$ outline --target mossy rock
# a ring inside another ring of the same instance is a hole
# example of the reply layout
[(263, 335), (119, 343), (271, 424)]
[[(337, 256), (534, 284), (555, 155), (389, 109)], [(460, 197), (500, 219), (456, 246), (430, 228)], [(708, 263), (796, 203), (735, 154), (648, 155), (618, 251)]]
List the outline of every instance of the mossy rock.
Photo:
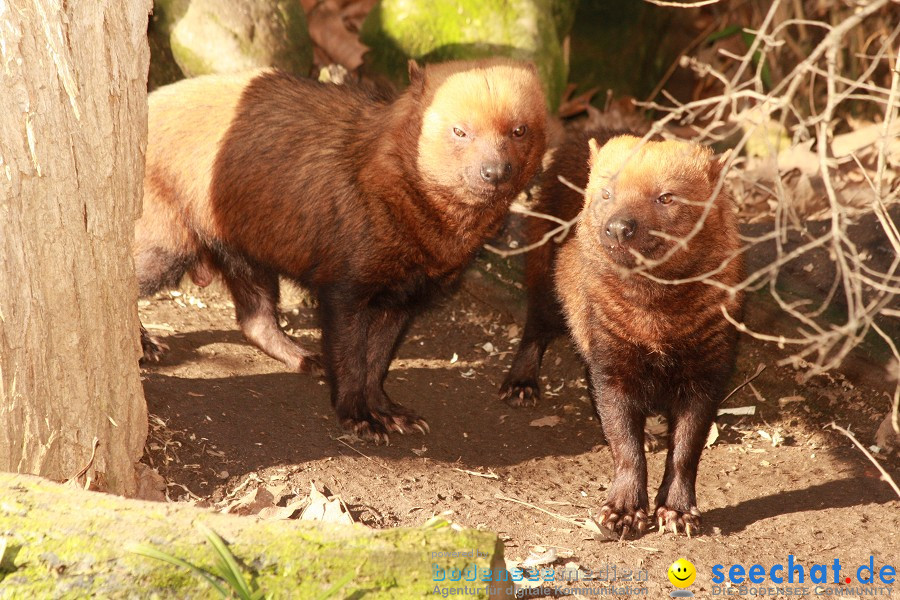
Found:
[(174, 82), (184, 77), (183, 73), (172, 55), (170, 40), (171, 33), (178, 21), (187, 10), (191, 0), (155, 0), (152, 13), (148, 21), (148, 38), (151, 55), (148, 78), (148, 91), (152, 91), (157, 88)]
[(176, 24), (186, 13), (191, 3), (191, 0), (154, 0), (152, 18), (155, 27), (162, 35), (170, 36)]
[[(204, 74), (233, 72), (268, 66), (276, 67), (304, 76), (309, 74), (312, 63), (312, 47), (305, 16), (297, 0), (191, 0), (189, 6), (172, 30), (170, 39), (172, 52), (177, 63), (186, 76), (196, 76)], [(170, 0), (174, 6), (179, 0)]]
[(411, 58), (423, 62), (437, 62), (455, 59), (472, 59), (495, 56), (502, 56), (535, 62), (543, 81), (550, 109), (556, 110), (567, 80), (567, 66), (561, 43), (573, 22), (576, 2), (572, 0), (464, 0), (457, 2), (438, 0), (426, 3), (413, 0), (382, 0), (368, 15), (361, 32), (361, 40), (372, 49), (366, 56), (367, 68), (386, 75), (396, 82), (405, 82), (407, 61)]
[[(364, 527), (242, 517), (213, 513), (182, 504), (142, 502), (56, 484), (35, 477), (0, 473), (0, 574), (0, 599), (42, 598), (215, 598), (211, 585), (192, 572), (133, 552), (135, 542), (156, 549), (209, 571), (216, 555), (196, 523), (201, 522), (224, 538), (247, 580), (252, 579), (268, 598), (319, 598), (337, 582), (346, 580), (337, 597), (362, 597), (376, 599), (421, 598), (433, 594), (436, 587), (456, 596), (502, 598), (512, 597), (513, 592), (503, 557), (503, 546), (494, 533), (454, 528), (443, 522), (417, 528), (402, 528), (380, 531)], [(496, 582), (466, 580), (473, 574), (472, 580), (497, 576)]]

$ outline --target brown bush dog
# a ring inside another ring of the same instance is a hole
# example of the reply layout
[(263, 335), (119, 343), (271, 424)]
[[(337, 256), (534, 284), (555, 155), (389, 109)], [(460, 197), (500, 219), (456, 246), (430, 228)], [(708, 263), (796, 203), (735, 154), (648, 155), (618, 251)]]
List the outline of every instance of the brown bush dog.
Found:
[[(426, 421), (388, 398), (382, 386), (395, 350), (412, 317), (434, 294), (453, 285), (485, 241), (500, 228), (512, 201), (539, 169), (546, 144), (546, 103), (535, 68), (530, 64), (498, 59), (410, 67), (410, 86), (398, 96), (361, 85), (324, 84), (269, 70), (244, 74), (198, 77), (161, 88), (151, 95), (143, 214), (136, 227), (135, 260), (142, 297), (178, 283), (186, 271), (200, 285), (221, 273), (235, 301), (236, 317), (247, 339), (295, 371), (314, 371), (320, 359), (291, 340), (278, 325), (279, 274), (313, 291), (318, 298), (325, 371), (330, 382), (332, 402), (343, 426), (385, 442), (389, 432), (427, 431)], [(141, 329), (145, 358), (157, 357), (161, 346)]]
[[(740, 242), (730, 198), (721, 192), (710, 205), (724, 160), (716, 160), (709, 149), (683, 142), (651, 141), (642, 144), (640, 138), (597, 130), (577, 137), (557, 150), (555, 161), (548, 169), (538, 209), (568, 220), (582, 212), (574, 233), (559, 246), (552, 243), (528, 258), (529, 313), (522, 342), (501, 393), (506, 400), (521, 404), (537, 399), (539, 363), (548, 342), (564, 328), (562, 314), (588, 368), (593, 402), (613, 454), (615, 472), (599, 522), (622, 535), (647, 531), (649, 509), (644, 438), (645, 417), (657, 411), (668, 416), (669, 444), (664, 475), (656, 497), (656, 517), (660, 531), (696, 533), (701, 522), (694, 489), (701, 453), (735, 362), (737, 333), (721, 313), (723, 305), (733, 316), (741, 315), (743, 296), (725, 289), (742, 281)], [(701, 230), (665, 261), (646, 270), (649, 277), (633, 270), (646, 260), (660, 260), (702, 220)], [(578, 193), (553, 181), (559, 173), (585, 189), (584, 202)], [(658, 281), (690, 280), (707, 274), (707, 280), (669, 284)], [(551, 276), (555, 283), (557, 302), (549, 284)], [(537, 230), (554, 226), (539, 224)]]

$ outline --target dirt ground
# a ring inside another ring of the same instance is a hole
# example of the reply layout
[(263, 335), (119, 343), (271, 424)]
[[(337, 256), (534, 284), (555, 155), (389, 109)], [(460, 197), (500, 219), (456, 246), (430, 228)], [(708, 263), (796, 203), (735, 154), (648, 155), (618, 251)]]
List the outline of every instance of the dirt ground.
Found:
[[(524, 325), (523, 302), (483, 264), (468, 274), (462, 288), (415, 321), (393, 364), (386, 387), (393, 399), (419, 412), (431, 425), (430, 435), (392, 436), (390, 446), (379, 446), (347, 436), (333, 416), (326, 384), (312, 376), (294, 374), (247, 343), (234, 322), (231, 300), (218, 284), (202, 290), (191, 286), (140, 303), (142, 321), (172, 348), (162, 362), (142, 369), (152, 424), (145, 460), (165, 477), (171, 499), (218, 506), (256, 486), (278, 487), (303, 496), (312, 481), (344, 499), (357, 521), (374, 528), (420, 525), (435, 514), (464, 526), (497, 531), (505, 542), (507, 560), (517, 561), (554, 547), (558, 559), (550, 567), (644, 571), (645, 582), (629, 584), (646, 589), (649, 597), (666, 597), (672, 589), (665, 572), (675, 558), (686, 557), (697, 567), (696, 597), (711, 597), (728, 592), (712, 589), (711, 566), (787, 564), (789, 554), (802, 565), (841, 563), (855, 583), (857, 565), (899, 565), (900, 502), (870, 462), (844, 436), (826, 427), (833, 421), (851, 430), (867, 448), (874, 443), (875, 432), (889, 408), (892, 385), (879, 352), (858, 351), (843, 372), (801, 381), (802, 368), (775, 366), (788, 352), (744, 335), (734, 385), (744, 381), (762, 363), (768, 367), (759, 378), (729, 399), (725, 407), (756, 407), (754, 416), (720, 416), (717, 440), (704, 453), (697, 487), (704, 531), (692, 540), (652, 531), (640, 539), (623, 542), (600, 539), (566, 518), (585, 518), (601, 506), (612, 474), (611, 457), (587, 395), (583, 368), (568, 340), (558, 339), (545, 358), (542, 401), (534, 408), (514, 409), (499, 401), (497, 391)], [(319, 344), (313, 309), (303, 305), (302, 296), (289, 291), (282, 302), (287, 329), (309, 347)], [(662, 473), (666, 439), (659, 437), (648, 456), (652, 499)], [(749, 297), (747, 323), (764, 327), (774, 315), (759, 294)], [(628, 582), (611, 583), (608, 576), (573, 586), (620, 589)], [(900, 466), (895, 455), (881, 458), (881, 464), (900, 480)]]

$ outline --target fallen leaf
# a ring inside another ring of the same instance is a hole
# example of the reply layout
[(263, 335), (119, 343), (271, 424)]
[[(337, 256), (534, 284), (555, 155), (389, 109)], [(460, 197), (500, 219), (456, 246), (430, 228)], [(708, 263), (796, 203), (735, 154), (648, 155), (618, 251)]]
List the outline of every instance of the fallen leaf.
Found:
[(221, 511), (221, 513), (247, 515), (254, 515), (266, 508), (274, 507), (275, 503), (275, 496), (264, 487), (258, 487), (248, 492), (240, 498), (232, 502)]
[(668, 431), (668, 427), (667, 420), (662, 415), (652, 415), (646, 420), (645, 431), (646, 431), (654, 435), (665, 435)]
[(561, 422), (561, 418), (555, 415), (551, 415), (531, 421), (528, 425), (535, 427), (554, 427)]
[(724, 408), (720, 408), (717, 412), (717, 416), (725, 415), (746, 416), (751, 415), (755, 415), (756, 410), (756, 406), (743, 406), (745, 407)]
[(363, 20), (374, 5), (376, 0), (360, 0), (348, 2), (344, 0), (321, 0), (313, 2), (304, 2), (307, 15), (307, 21), (310, 37), (315, 44), (314, 53), (317, 64), (338, 63), (353, 71), (363, 63), (363, 55), (369, 48), (360, 42), (358, 32)]
[(710, 430), (704, 447), (707, 448), (711, 447), (717, 440), (719, 436), (719, 432), (717, 424), (714, 422)]
[(523, 561), (521, 562), (520, 567), (527, 568), (554, 563), (557, 559), (557, 551), (555, 547), (551, 547), (545, 550), (541, 547), (537, 547), (530, 552), (528, 557)]
[(309, 504), (309, 497), (296, 498), (283, 507), (276, 506), (272, 506), (264, 508), (257, 514), (258, 518), (269, 520), (281, 520), (293, 518), (294, 514), (303, 509)]
[(335, 496), (329, 499), (321, 492), (316, 487), (314, 482), (310, 482), (309, 504), (303, 510), (300, 516), (300, 520), (315, 521), (344, 524), (351, 524), (354, 522), (351, 515), (346, 510), (343, 502), (339, 497)]

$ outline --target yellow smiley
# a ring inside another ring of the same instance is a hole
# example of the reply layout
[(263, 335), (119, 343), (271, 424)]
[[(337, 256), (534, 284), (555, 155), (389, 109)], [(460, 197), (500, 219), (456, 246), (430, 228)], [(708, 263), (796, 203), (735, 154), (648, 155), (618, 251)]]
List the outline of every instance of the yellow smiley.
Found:
[(684, 558), (680, 558), (671, 565), (668, 570), (668, 577), (671, 583), (676, 587), (681, 588), (685, 588), (691, 585), (694, 581), (696, 577), (696, 570), (693, 564)]

